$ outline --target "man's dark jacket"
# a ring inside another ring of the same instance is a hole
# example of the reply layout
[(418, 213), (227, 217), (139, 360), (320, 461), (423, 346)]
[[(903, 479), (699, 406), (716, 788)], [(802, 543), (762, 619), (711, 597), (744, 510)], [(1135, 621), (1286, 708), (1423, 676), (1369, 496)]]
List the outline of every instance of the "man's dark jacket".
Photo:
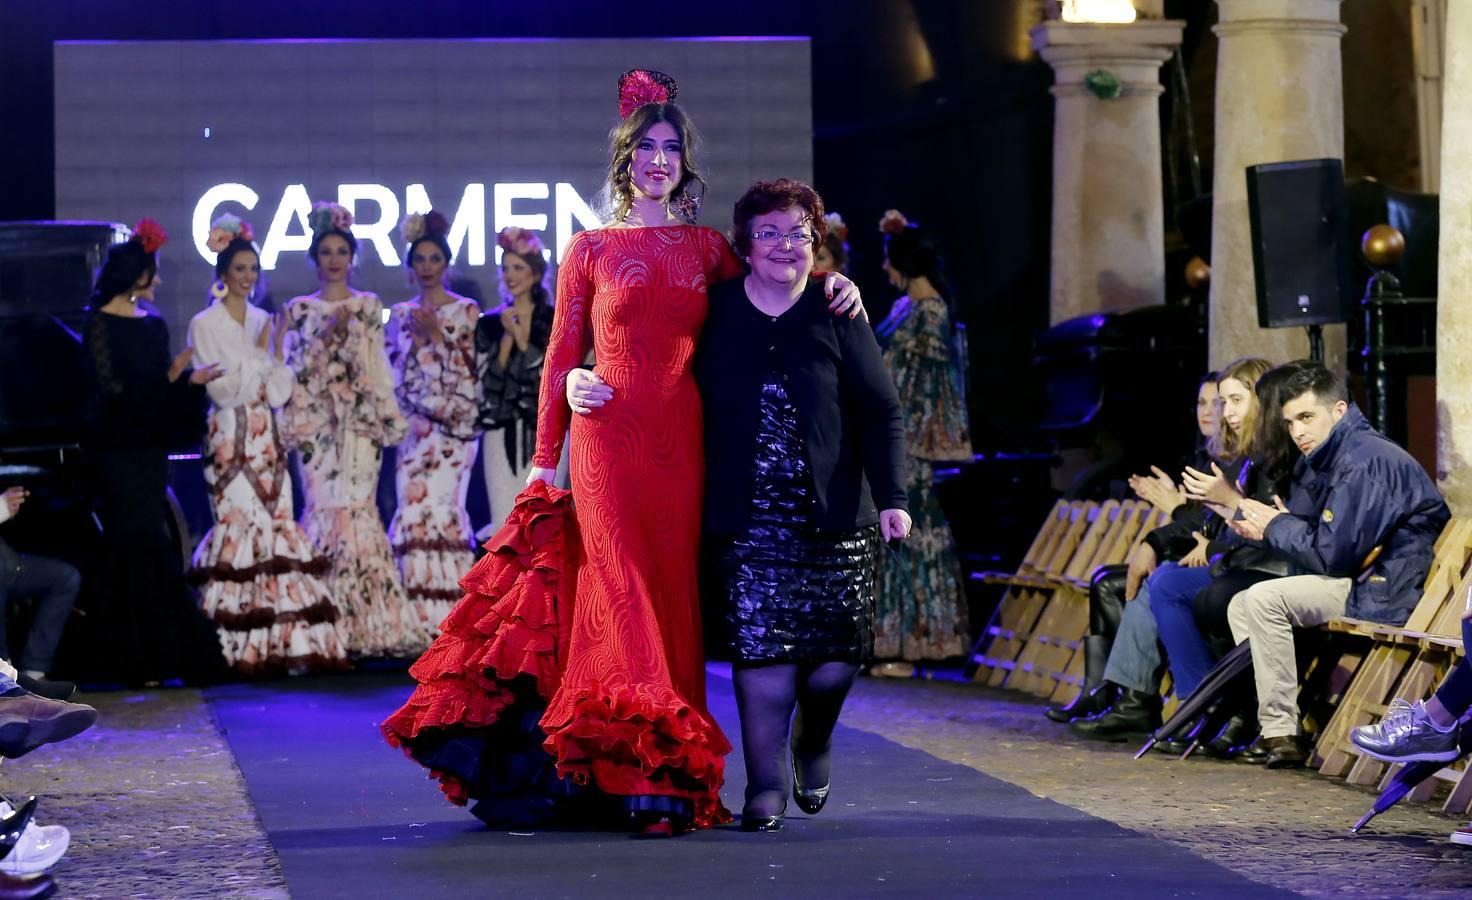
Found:
[[(1294, 573), (1356, 578), (1347, 603), (1346, 616), (1399, 626), (1407, 620), (1418, 601), (1434, 555), (1434, 543), (1450, 517), (1449, 509), (1428, 474), (1408, 453), (1372, 428), (1358, 409), (1352, 405), (1322, 445), (1296, 463), (1289, 503), (1290, 513), (1276, 517), (1265, 530), (1265, 544), (1291, 562)], [(1359, 572), (1362, 562), (1377, 544), (1384, 549), (1377, 561), (1364, 573)]]

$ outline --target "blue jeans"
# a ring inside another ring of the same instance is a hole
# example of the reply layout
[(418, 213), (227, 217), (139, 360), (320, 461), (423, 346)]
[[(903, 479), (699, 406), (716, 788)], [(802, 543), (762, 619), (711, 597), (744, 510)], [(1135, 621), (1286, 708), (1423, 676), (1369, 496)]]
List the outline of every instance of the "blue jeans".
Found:
[(1126, 603), (1104, 673), (1104, 680), (1128, 689), (1153, 693), (1159, 691), (1162, 660), (1159, 644), (1159, 634), (1154, 616), (1149, 585), (1142, 584), (1135, 599)]
[[(81, 585), (81, 576), (75, 568), (60, 560), (21, 554), (19, 572), (8, 587), (0, 587), (0, 657), (12, 662), (18, 670), (46, 673), (50, 668)], [(35, 597), (36, 605), (34, 619), (23, 650), (18, 659), (12, 658), (6, 634), (6, 613), (9, 599), (15, 597)]]
[(1161, 641), (1165, 646), (1177, 698), (1184, 699), (1197, 688), (1216, 663), (1216, 659), (1195, 621), (1192, 600), (1213, 581), (1208, 567), (1188, 568), (1171, 563), (1159, 566), (1149, 579), (1153, 608)]

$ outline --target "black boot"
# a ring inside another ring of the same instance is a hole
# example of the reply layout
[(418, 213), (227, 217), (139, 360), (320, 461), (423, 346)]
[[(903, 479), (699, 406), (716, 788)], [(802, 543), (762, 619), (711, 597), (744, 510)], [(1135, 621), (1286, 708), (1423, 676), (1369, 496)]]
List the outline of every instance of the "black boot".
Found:
[(1044, 714), (1052, 721), (1066, 723), (1081, 719), (1093, 718), (1103, 714), (1112, 706), (1117, 698), (1120, 688), (1112, 682), (1104, 681), (1080, 694), (1069, 704), (1049, 707)]
[(1142, 739), (1149, 737), (1162, 723), (1162, 698), (1156, 693), (1122, 688), (1116, 701), (1108, 711), (1097, 718), (1071, 722), (1069, 728), (1077, 735), (1088, 739), (1121, 742), (1135, 738)]

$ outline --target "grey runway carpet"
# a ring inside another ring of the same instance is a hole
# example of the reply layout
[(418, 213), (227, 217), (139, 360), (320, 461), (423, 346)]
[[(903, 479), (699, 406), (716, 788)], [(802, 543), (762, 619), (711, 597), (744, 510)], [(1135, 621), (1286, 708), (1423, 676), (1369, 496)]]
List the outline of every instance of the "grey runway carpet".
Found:
[[(208, 693), (283, 869), (293, 897), (660, 897), (1101, 897), (1118, 896), (1185, 897), (1296, 896), (1257, 884), (1166, 841), (1124, 829), (984, 774), (893, 743), (879, 735), (841, 727), (835, 741), (834, 785), (828, 808), (810, 819), (792, 806), (785, 831), (771, 835), (743, 834), (731, 826), (668, 840), (641, 840), (617, 833), (554, 831), (523, 833), (489, 830), (463, 810), (447, 804), (423, 770), (381, 740), (376, 725), (406, 698), (411, 688), (404, 673), (355, 675), (215, 688)], [(712, 677), (711, 708), (734, 742), (740, 737), (729, 680)], [(724, 801), (734, 812), (740, 809), (744, 780), (739, 749), (729, 759)]]

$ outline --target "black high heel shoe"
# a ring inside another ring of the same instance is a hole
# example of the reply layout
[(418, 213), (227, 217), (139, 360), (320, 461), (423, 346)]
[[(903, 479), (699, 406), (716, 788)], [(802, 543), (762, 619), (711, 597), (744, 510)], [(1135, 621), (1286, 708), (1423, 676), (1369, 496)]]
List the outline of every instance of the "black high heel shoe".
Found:
[(785, 814), (785, 803), (784, 809), (776, 815), (760, 816), (752, 816), (743, 812), (740, 825), (741, 831), (746, 832), (768, 833), (781, 831), (783, 826)]
[(792, 753), (791, 761), (793, 782), (793, 796), (797, 804), (802, 811), (810, 815), (815, 815), (825, 806), (831, 786), (826, 784), (820, 788), (809, 789), (804, 787), (799, 777), (796, 753)]
[(0, 860), (9, 855), (16, 845), (33, 818), (38, 805), (38, 799), (33, 796), (28, 799), (26, 803), (9, 815), (0, 820)]

